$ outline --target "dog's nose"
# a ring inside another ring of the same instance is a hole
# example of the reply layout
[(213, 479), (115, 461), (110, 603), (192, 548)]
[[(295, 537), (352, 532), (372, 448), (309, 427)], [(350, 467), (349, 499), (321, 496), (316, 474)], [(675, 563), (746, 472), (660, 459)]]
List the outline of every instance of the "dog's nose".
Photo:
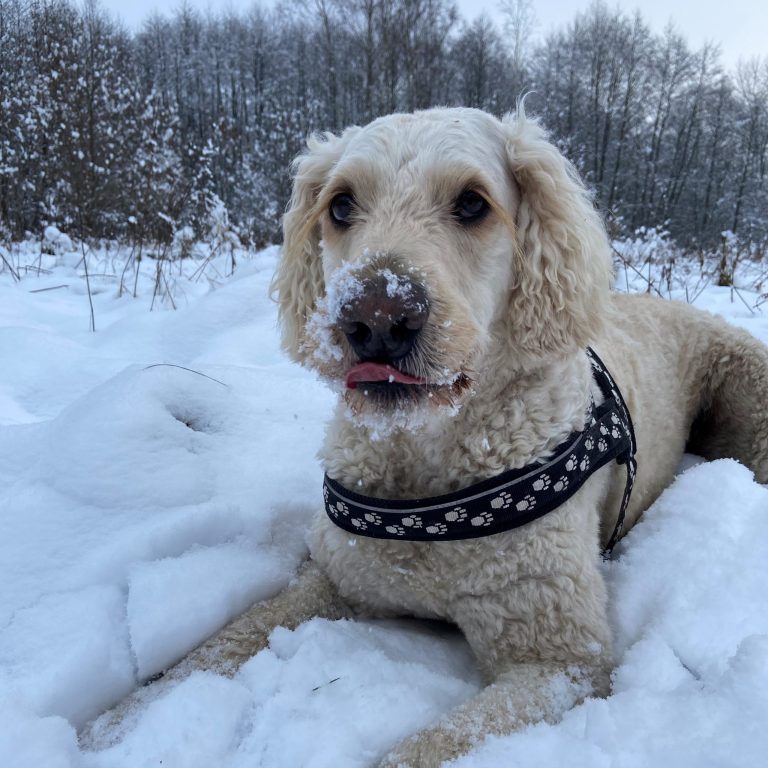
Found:
[(405, 357), (412, 349), (427, 320), (429, 313), (429, 302), (425, 288), (419, 283), (388, 271), (364, 279), (362, 289), (357, 297), (342, 307), (338, 319), (339, 326), (346, 336), (352, 348), (361, 360), (389, 361)]

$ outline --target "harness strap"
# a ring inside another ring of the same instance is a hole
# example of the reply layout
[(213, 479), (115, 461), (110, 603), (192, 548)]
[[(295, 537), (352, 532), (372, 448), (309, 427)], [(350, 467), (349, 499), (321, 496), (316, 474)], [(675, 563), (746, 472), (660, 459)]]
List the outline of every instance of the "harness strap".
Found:
[(620, 411), (625, 428), (630, 440), (629, 452), (617, 456), (617, 463), (626, 465), (627, 476), (624, 491), (617, 521), (611, 536), (602, 553), (603, 557), (607, 559), (621, 536), (625, 519), (625, 515), (631, 496), (637, 469), (637, 461), (635, 457), (637, 447), (633, 424), (629, 410), (618, 386), (605, 365), (592, 348), (588, 346), (587, 353), (593, 368), (595, 378), (605, 398), (613, 399)]
[(326, 512), (335, 524), (348, 532), (372, 538), (418, 541), (456, 540), (481, 537), (514, 529), (541, 517), (558, 507), (574, 495), (595, 471), (613, 460), (627, 465), (627, 481), (617, 524), (605, 552), (609, 553), (620, 536), (636, 470), (634, 432), (627, 407), (614, 381), (599, 358), (591, 348), (587, 353), (593, 368), (593, 375), (605, 398), (599, 406), (591, 403), (585, 428), (574, 432), (552, 452), (552, 458), (505, 472), (452, 493), (431, 497), (402, 500), (379, 499), (356, 493), (325, 475), (323, 492)]

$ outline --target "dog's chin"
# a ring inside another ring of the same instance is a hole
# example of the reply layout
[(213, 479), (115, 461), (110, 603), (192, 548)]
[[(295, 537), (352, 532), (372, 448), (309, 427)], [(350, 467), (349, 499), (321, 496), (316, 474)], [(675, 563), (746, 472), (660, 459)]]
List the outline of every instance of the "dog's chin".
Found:
[(425, 381), (418, 384), (384, 381), (359, 382), (355, 388), (347, 388), (344, 395), (351, 418), (367, 427), (409, 429), (419, 428), (431, 415), (444, 412), (453, 413), (457, 412), (463, 401), (471, 393), (471, 380), (467, 374), (459, 373), (450, 382), (440, 383)]

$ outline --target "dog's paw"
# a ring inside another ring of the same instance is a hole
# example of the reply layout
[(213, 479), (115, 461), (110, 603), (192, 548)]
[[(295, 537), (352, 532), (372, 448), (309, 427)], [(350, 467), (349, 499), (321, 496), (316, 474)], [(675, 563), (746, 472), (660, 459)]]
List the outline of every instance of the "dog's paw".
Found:
[(439, 726), (419, 732), (413, 736), (404, 740), (378, 764), (378, 768), (440, 768), (444, 763), (461, 755), (470, 749), (472, 745), (463, 735), (450, 729)]

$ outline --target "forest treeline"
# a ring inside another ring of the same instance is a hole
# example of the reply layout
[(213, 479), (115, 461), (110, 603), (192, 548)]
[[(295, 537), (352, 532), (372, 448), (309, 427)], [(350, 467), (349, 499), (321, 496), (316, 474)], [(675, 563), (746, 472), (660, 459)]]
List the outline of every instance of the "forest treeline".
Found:
[(541, 118), (560, 147), (579, 167), (616, 233), (630, 233), (640, 227), (662, 228), (687, 247), (708, 247), (730, 230), (743, 242), (765, 243), (768, 233), (768, 57), (725, 71), (715, 45), (694, 50), (677, 30), (652, 31), (643, 19), (598, 2), (534, 45), (530, 0), (507, 0), (502, 24), (485, 17), (466, 23), (450, 0), (318, 0), (203, 14), (182, 3), (170, 17), (152, 16), (133, 34), (92, 0), (78, 6), (68, 0), (0, 0), (0, 238), (19, 238), (53, 224), (77, 236), (168, 241), (181, 227), (191, 227), (200, 238), (224, 215), (246, 243), (259, 244), (279, 239), (281, 215), (290, 192), (290, 163), (312, 130), (339, 130), (389, 112), (441, 105), (468, 105), (500, 114), (514, 108), (520, 95), (528, 92), (526, 111)]

